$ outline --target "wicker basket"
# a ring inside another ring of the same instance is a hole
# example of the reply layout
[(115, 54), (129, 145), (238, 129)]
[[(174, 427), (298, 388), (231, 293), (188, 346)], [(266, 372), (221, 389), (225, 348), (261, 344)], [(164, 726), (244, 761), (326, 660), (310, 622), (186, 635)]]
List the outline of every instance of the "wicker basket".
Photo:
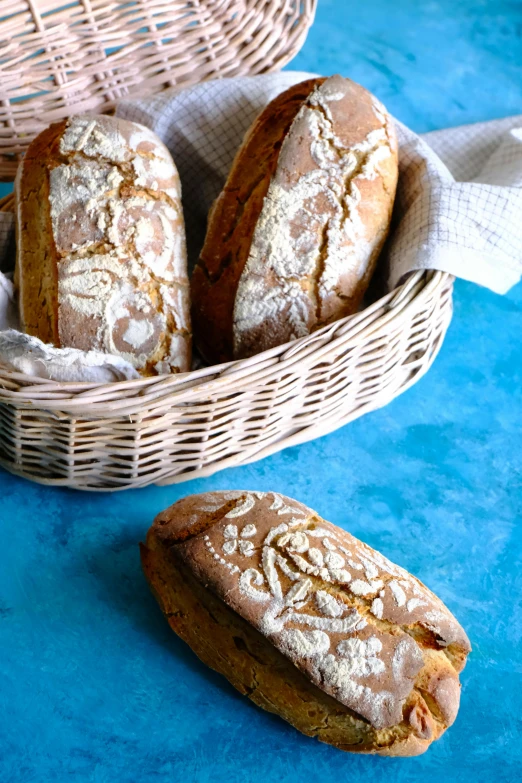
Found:
[(148, 95), (179, 84), (191, 84), (205, 79), (281, 69), (299, 51), (314, 16), (317, 0), (134, 0), (130, 3), (125, 0), (79, 0), (73, 3), (56, 0), (0, 0), (0, 179), (13, 180), (19, 158), (34, 137), (50, 123), (85, 111), (108, 112), (124, 96)]
[[(440, 347), (452, 313), (452, 276), (439, 272), (417, 272), (400, 287), (356, 315), (345, 318), (295, 342), (278, 347), (251, 358), (187, 373), (110, 384), (58, 383), (0, 370), (0, 464), (15, 473), (43, 483), (95, 490), (110, 490), (173, 482), (210, 475), (220, 469), (254, 461), (286, 447), (323, 435), (375, 408), (385, 405), (427, 371)], [(178, 82), (192, 82), (220, 74), (256, 73), (279, 68), (295, 54), (313, 17), (316, 0), (238, 0), (234, 2), (139, 0), (132, 4), (105, 5), (105, 0), (83, 0), (80, 5), (56, 10), (54, 0), (41, 0), (41, 15), (32, 0), (8, 4), (10, 17), (0, 22), (2, 39), (23, 33), (0, 63), (1, 175), (13, 176), (17, 157), (46, 123), (81, 110), (109, 110), (123, 93), (150, 92)], [(31, 66), (31, 79), (22, 80), (20, 63), (35, 49), (41, 50)], [(1, 209), (12, 209), (12, 198), (7, 196)], [(113, 54), (106, 54), (106, 46), (119, 46)]]

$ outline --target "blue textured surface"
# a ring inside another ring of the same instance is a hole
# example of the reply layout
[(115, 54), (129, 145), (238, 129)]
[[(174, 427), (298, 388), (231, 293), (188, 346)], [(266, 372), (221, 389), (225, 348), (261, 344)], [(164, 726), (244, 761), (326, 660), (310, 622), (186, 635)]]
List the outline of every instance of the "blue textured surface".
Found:
[[(521, 509), (522, 285), (503, 298), (461, 282), (456, 287), (454, 320), (438, 360), (426, 378), (390, 405), (325, 438), (286, 451), (254, 465), (171, 488), (152, 488), (109, 496), (43, 488), (0, 472), (0, 781), (21, 783), (74, 780), (107, 783), (180, 781), (246, 783), (315, 781), (410, 781), (415, 779), (453, 781), (519, 781), (521, 748), (520, 694), (522, 690), (519, 644), (522, 633)], [(462, 707), (455, 726), (421, 758), (379, 759), (344, 754), (305, 737), (243, 699), (222, 679), (204, 667), (170, 631), (146, 587), (140, 569), (137, 545), (156, 512), (187, 493), (229, 487), (281, 490), (307, 503), (419, 576), (446, 601), (468, 631), (475, 650), (463, 674)], [(431, 2), (368, 0), (363, 4), (320, 0), (319, 19), (294, 67), (349, 74), (375, 91), (398, 117), (419, 131), (522, 112), (522, 80), (517, 72), (522, 18), (521, 3), (450, 0)]]

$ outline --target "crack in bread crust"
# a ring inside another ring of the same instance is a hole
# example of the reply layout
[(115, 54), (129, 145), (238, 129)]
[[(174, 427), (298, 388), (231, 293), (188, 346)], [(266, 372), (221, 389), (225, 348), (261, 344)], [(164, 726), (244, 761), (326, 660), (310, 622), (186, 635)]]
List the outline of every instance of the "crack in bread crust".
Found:
[[(283, 143), (278, 163), (254, 231), (249, 257), (239, 281), (234, 309), (234, 356), (239, 358), (303, 336), (331, 321), (349, 314), (357, 309), (372, 274), (389, 225), (393, 200), (381, 185), (385, 179), (394, 191), (397, 175), (396, 149), (389, 144), (386, 117), (368, 93), (340, 77), (332, 77), (314, 89), (298, 113)], [(294, 277), (300, 278), (297, 286), (291, 282)]]

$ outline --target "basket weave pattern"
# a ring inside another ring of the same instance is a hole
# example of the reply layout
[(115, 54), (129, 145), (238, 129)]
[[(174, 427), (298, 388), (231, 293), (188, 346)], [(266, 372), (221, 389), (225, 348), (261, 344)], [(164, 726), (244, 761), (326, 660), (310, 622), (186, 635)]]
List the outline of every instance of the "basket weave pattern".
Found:
[(135, 0), (131, 3), (102, 0), (81, 0), (72, 4), (57, 0), (0, 0), (0, 179), (14, 179), (19, 158), (33, 138), (49, 124), (74, 114), (90, 111), (101, 113), (112, 110), (121, 98), (128, 95), (148, 95), (178, 84), (188, 85), (208, 78), (278, 70), (294, 56), (301, 46), (314, 14), (317, 0)]
[(293, 343), (274, 348), (249, 359), (208, 368), (185, 374), (102, 385), (71, 384), (39, 380), (0, 371), (0, 464), (12, 471), (40, 481), (86, 489), (111, 489), (168, 483), (209, 475), (222, 468), (248, 463), (281, 449), (327, 433), (370, 410), (383, 406), (414, 382), (429, 368), (442, 342), (452, 311), (452, 276), (439, 272), (421, 272), (413, 274), (406, 283), (359, 314), (345, 318)]
[[(11, 471), (43, 483), (98, 490), (113, 490), (206, 476), (222, 468), (251, 462), (281, 449), (327, 433), (373, 409), (385, 405), (427, 371), (441, 345), (452, 314), (452, 276), (439, 272), (416, 272), (407, 282), (363, 311), (325, 327), (311, 335), (242, 361), (201, 369), (191, 373), (108, 384), (60, 383), (0, 370), (0, 464)], [(313, 17), (317, 0), (139, 0), (129, 3), (83, 0), (71, 6), (56, 0), (0, 0), (0, 121), (0, 178), (14, 178), (19, 158), (33, 137), (51, 122), (82, 111), (109, 111), (123, 95), (151, 94), (174, 84), (189, 84), (220, 75), (254, 74), (281, 68), (298, 51)], [(13, 211), (12, 196), (0, 202), (1, 211)]]

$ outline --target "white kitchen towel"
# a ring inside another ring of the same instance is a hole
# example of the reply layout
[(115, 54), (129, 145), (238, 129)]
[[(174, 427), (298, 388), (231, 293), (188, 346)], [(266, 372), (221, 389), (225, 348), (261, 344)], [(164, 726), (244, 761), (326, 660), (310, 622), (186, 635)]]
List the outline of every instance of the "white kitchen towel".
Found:
[(489, 288), (500, 294), (505, 293), (521, 279), (522, 267), (522, 116), (440, 131), (419, 137), (403, 126), (398, 124), (400, 148), (400, 185), (398, 189), (395, 216), (398, 222), (389, 244), (389, 288), (394, 287), (409, 271), (421, 269), (438, 269)]
[[(397, 122), (400, 150), (400, 176), (391, 236), (387, 248), (388, 288), (394, 288), (411, 270), (439, 269), (503, 293), (519, 281), (522, 270), (522, 116), (418, 135)], [(265, 105), (283, 90), (315, 74), (287, 71), (274, 74), (209, 81), (192, 87), (171, 89), (153, 97), (121, 101), (117, 115), (144, 124), (154, 130), (170, 149), (181, 176), (189, 253), (193, 262), (203, 242), (208, 211), (222, 187), (239, 144), (252, 121)], [(81, 356), (60, 358), (60, 349), (39, 353), (45, 346), (39, 344), (37, 361), (24, 363), (24, 372), (64, 380), (117, 380), (122, 377), (137, 377), (134, 369), (117, 358), (98, 354), (100, 365), (91, 351), (81, 370)], [(3, 274), (13, 267), (13, 216), (0, 212), (0, 329), (18, 328), (10, 280)], [(0, 361), (21, 371), (24, 341), (4, 332), (0, 345)]]
[(131, 364), (120, 357), (93, 351), (82, 351), (70, 348), (57, 348), (47, 345), (37, 338), (13, 329), (0, 330), (0, 365), (7, 370), (31, 376), (63, 382), (77, 382), (106, 383), (139, 378), (139, 374)]

